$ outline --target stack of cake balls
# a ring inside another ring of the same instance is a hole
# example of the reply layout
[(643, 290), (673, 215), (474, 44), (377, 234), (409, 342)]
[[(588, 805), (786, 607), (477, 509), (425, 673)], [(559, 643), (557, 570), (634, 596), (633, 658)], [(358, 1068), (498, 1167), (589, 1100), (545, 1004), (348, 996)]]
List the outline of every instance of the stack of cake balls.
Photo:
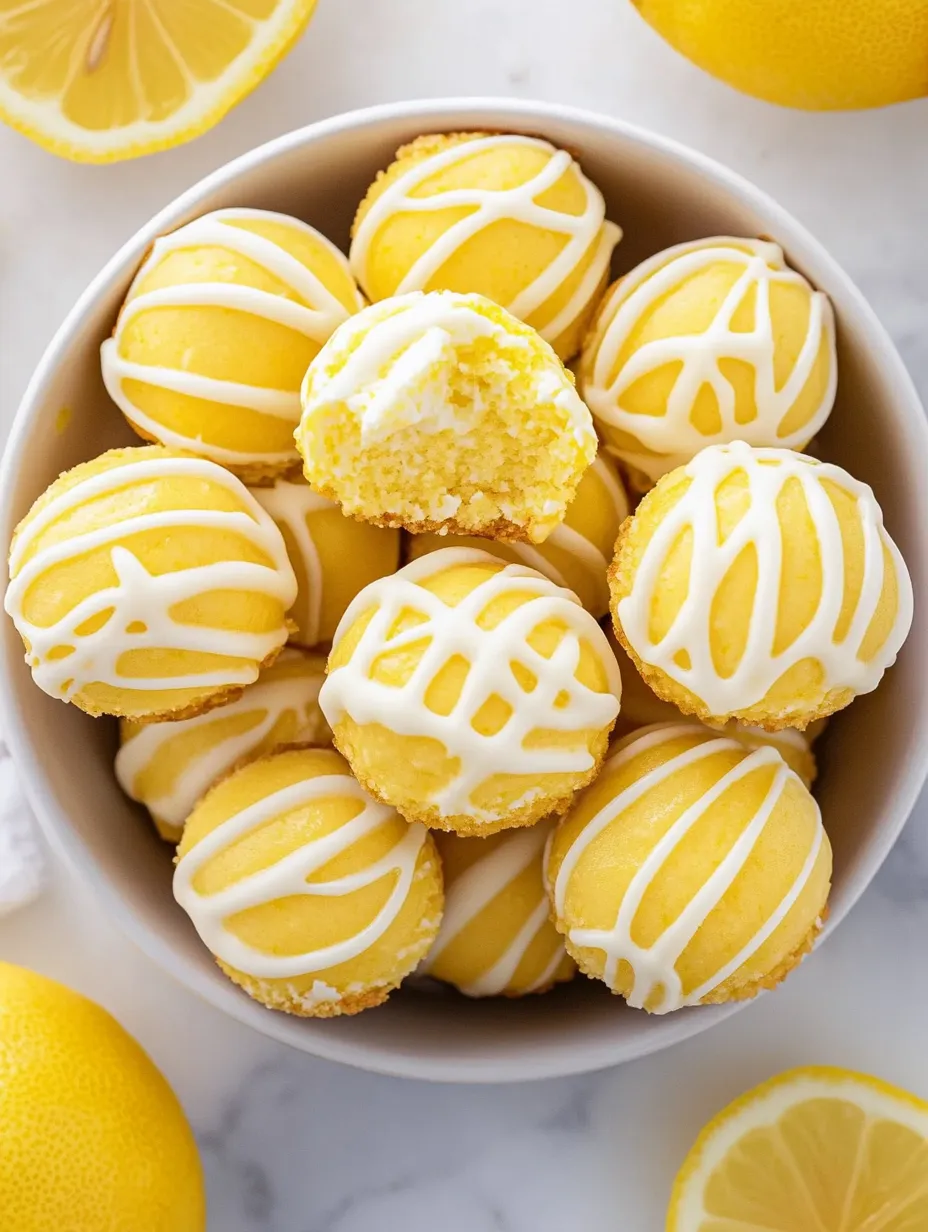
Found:
[(462, 133), (424, 136), (399, 150), (359, 204), (349, 258), (303, 221), (254, 209), (220, 209), (157, 240), (134, 279), (101, 359), (106, 390), (146, 445), (112, 450), (60, 476), (23, 519), (12, 543), (6, 608), (21, 634), (36, 683), (52, 696), (120, 722), (117, 780), (177, 849), (174, 895), (226, 975), (267, 1007), (313, 1017), (353, 1013), (381, 1003), (413, 971), (476, 997), (541, 993), (581, 971), (650, 1013), (749, 997), (778, 983), (812, 946), (827, 911), (832, 852), (814, 796), (814, 739), (830, 714), (877, 687), (911, 626), (912, 586), (871, 490), (837, 466), (804, 453), (833, 409), (837, 380), (833, 310), (768, 239), (705, 237), (662, 251), (607, 287), (619, 227), (606, 219), (603, 196), (568, 152), (526, 135)]

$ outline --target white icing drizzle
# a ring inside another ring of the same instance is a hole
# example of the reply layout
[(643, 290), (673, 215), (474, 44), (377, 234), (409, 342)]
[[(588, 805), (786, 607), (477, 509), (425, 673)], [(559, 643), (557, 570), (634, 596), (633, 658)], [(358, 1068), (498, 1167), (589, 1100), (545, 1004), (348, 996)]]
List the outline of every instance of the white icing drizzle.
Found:
[[(686, 996), (675, 966), (712, 911), (716, 908), (744, 868), (790, 778), (799, 779), (769, 744), (750, 752), (679, 816), (649, 853), (627, 887), (611, 929), (571, 927), (567, 935), (574, 946), (602, 950), (607, 958), (602, 979), (615, 991), (619, 964), (625, 960), (633, 971), (633, 985), (626, 998), (630, 1006), (642, 1009), (659, 988), (663, 989), (662, 1001), (651, 1011), (660, 1014), (696, 1004), (721, 985), (758, 951), (789, 913), (811, 876), (823, 843), (824, 831), (817, 805), (812, 800), (818, 825), (807, 858), (787, 893), (754, 936), (732, 959)], [(707, 809), (737, 782), (767, 764), (777, 768), (765, 798), (719, 865), (682, 911), (648, 949), (635, 944), (631, 934), (636, 915), (646, 893), (665, 863)], [(692, 747), (645, 774), (613, 798), (585, 825), (564, 856), (554, 884), (554, 900), (557, 914), (563, 917), (570, 878), (589, 845), (639, 799), (679, 771), (727, 748), (744, 752), (744, 746), (732, 738), (719, 736)], [(603, 775), (610, 774), (646, 750), (694, 732), (693, 723), (659, 725), (628, 741), (604, 764)]]
[[(191, 449), (220, 463), (265, 462), (271, 464), (296, 459), (296, 451), (247, 453), (211, 444), (172, 429), (142, 412), (124, 392), (123, 382), (134, 380), (179, 394), (246, 409), (297, 424), (300, 414), (299, 391), (257, 387), (177, 369), (128, 361), (119, 352), (125, 328), (141, 314), (154, 308), (213, 306), (242, 312), (286, 326), (321, 345), (351, 313), (313, 271), (275, 242), (232, 223), (251, 220), (276, 222), (311, 236), (337, 258), (348, 275), (347, 259), (323, 236), (309, 225), (289, 216), (261, 210), (234, 208), (212, 212), (158, 239), (137, 274), (118, 319), (114, 335), (101, 345), (102, 374), (109, 395), (132, 424), (169, 446)], [(220, 247), (244, 257), (287, 285), (302, 303), (250, 286), (227, 282), (179, 284), (132, 296), (132, 291), (172, 251), (201, 247)], [(358, 293), (355, 311), (364, 305)]]
[[(264, 633), (182, 623), (170, 616), (172, 607), (213, 590), (240, 590), (274, 597), (285, 611), (296, 598), (296, 581), (277, 526), (236, 477), (211, 461), (190, 457), (142, 457), (88, 477), (55, 497), (21, 529), (10, 551), (10, 583), (3, 606), (32, 650), (25, 656), (37, 685), (52, 696), (68, 700), (86, 684), (103, 683), (119, 688), (145, 691), (249, 684), (256, 679), (259, 664), (286, 640), (285, 625)], [(32, 544), (55, 521), (89, 501), (141, 483), (173, 478), (193, 478), (229, 491), (241, 505), (241, 510), (170, 509), (127, 516), (117, 523), (76, 534), (25, 559)], [(189, 527), (238, 534), (272, 561), (272, 566), (230, 559), (153, 576), (120, 541), (141, 532)], [(38, 626), (26, 620), (23, 603), (31, 586), (52, 566), (75, 560), (99, 548), (108, 548), (118, 584), (89, 595), (51, 626)], [(120, 657), (129, 650), (189, 650), (251, 661), (176, 677), (123, 675), (118, 668)], [(78, 629), (111, 608), (111, 614), (95, 632), (80, 634)], [(64, 645), (75, 648), (65, 657), (49, 660), (49, 652)]]
[[(208, 788), (245, 756), (260, 746), (288, 711), (298, 720), (292, 740), (318, 742), (327, 730), (316, 703), (324, 676), (322, 667), (313, 673), (310, 661), (306, 659), (303, 673), (272, 678), (261, 678), (232, 703), (179, 721), (150, 723), (140, 728), (119, 749), (115, 762), (116, 778), (126, 794), (145, 805), (153, 815), (171, 826), (180, 827)], [(142, 797), (135, 789), (136, 780), (167, 743), (223, 720), (260, 713), (260, 720), (247, 731), (226, 738), (208, 748), (188, 763), (163, 795)], [(299, 652), (284, 650), (275, 662), (274, 668), (301, 659)]]
[[(605, 220), (605, 205), (602, 195), (568, 153), (541, 140), (517, 135), (498, 135), (462, 142), (425, 159), (394, 180), (373, 203), (356, 231), (350, 252), (350, 265), (361, 286), (365, 285), (369, 253), (372, 242), (384, 222), (397, 213), (426, 213), (466, 207), (472, 211), (449, 227), (414, 262), (396, 289), (396, 295), (424, 289), (449, 259), (475, 234), (506, 218), (569, 237), (554, 260), (504, 308), (523, 320), (541, 308), (573, 273), (595, 242), (595, 253), (581, 281), (566, 304), (539, 332), (549, 342), (555, 341), (585, 309), (608, 268), (613, 249), (621, 238), (621, 228)], [(515, 147), (538, 149), (550, 154), (549, 161), (531, 180), (505, 191), (477, 187), (443, 191), (426, 197), (411, 196), (418, 186), (439, 172), (487, 150)], [(586, 197), (583, 213), (573, 215), (538, 205), (536, 199), (557, 183), (572, 166)]]
[[(466, 411), (451, 399), (451, 380), (458, 366), (457, 349), (480, 338), (492, 338), (499, 343), (500, 352), (524, 351), (529, 360), (533, 342), (514, 320), (512, 329), (479, 311), (490, 303), (481, 296), (439, 291), (426, 294), (415, 292), (376, 303), (353, 317), (339, 329), (307, 371), (303, 387), (304, 415), (314, 415), (327, 406), (344, 404), (359, 422), (362, 445), (368, 446), (413, 425), (426, 434), (449, 430), (467, 436), (485, 411), (477, 396)], [(553, 355), (549, 370), (539, 379), (538, 400), (550, 400), (568, 416), (575, 439), (583, 445), (595, 441), (591, 415)], [(340, 367), (333, 371), (333, 359), (341, 360)]]
[[(393, 810), (371, 799), (351, 775), (322, 775), (287, 786), (226, 819), (194, 846), (179, 860), (174, 877), (174, 898), (187, 913), (209, 951), (235, 969), (259, 979), (284, 979), (319, 972), (355, 959), (377, 942), (395, 921), (412, 886), (419, 855), (428, 832), (419, 824), (406, 824), (402, 838), (387, 853), (362, 870), (323, 882), (308, 882), (308, 878), (352, 846), (396, 816)], [(353, 936), (325, 947), (289, 956), (276, 955), (245, 944), (226, 927), (226, 919), (256, 906), (292, 896), (343, 897), (391, 875), (396, 875), (392, 890), (375, 917)], [(302, 846), (263, 869), (209, 895), (199, 893), (192, 882), (209, 859), (273, 819), (333, 795), (355, 799), (360, 807), (357, 815), (333, 831)]]
[[(347, 715), (359, 724), (380, 723), (399, 734), (440, 739), (451, 756), (460, 758), (460, 774), (427, 801), (445, 817), (465, 814), (482, 821), (498, 820), (496, 812), (477, 808), (471, 798), (473, 791), (493, 775), (533, 776), (555, 773), (585, 773), (594, 763), (586, 748), (525, 748), (524, 739), (539, 728), (568, 732), (609, 728), (618, 713), (622, 687), (617, 664), (603, 632), (572, 592), (559, 588), (538, 573), (520, 565), (506, 564), (478, 549), (447, 548), (410, 562), (400, 572), (371, 583), (352, 601), (336, 631), (333, 649), (363, 611), (377, 607), (348, 663), (330, 671), (319, 695), (320, 706), (332, 729)], [(418, 583), (453, 566), (491, 564), (499, 569), (452, 608)], [(450, 715), (437, 715), (425, 705), (425, 693), (437, 673), (454, 654), (464, 657), (471, 666), (459, 698)], [(430, 641), (409, 681), (400, 689), (375, 681), (370, 674), (374, 660), (386, 649), (396, 650), (429, 637)], [(607, 676), (608, 692), (597, 693), (576, 680), (581, 637), (597, 651)], [(489, 738), (478, 733), (471, 722), (485, 701), (495, 693), (511, 706), (512, 714), (504, 728)], [(526, 639), (539, 624), (549, 620), (562, 621), (567, 629), (552, 657), (546, 658), (531, 648)], [(513, 592), (533, 596), (490, 629), (479, 628), (477, 618), (494, 599)], [(424, 615), (426, 621), (390, 638), (388, 634), (402, 611), (408, 607)], [(539, 681), (531, 693), (525, 693), (508, 667), (513, 660), (525, 666)], [(517, 809), (538, 797), (541, 789), (531, 786), (510, 808)], [(568, 704), (556, 708), (555, 700), (566, 693)]]
[[(824, 689), (851, 688), (857, 695), (872, 691), (895, 658), (910, 628), (913, 611), (912, 586), (904, 561), (883, 525), (882, 513), (870, 488), (837, 466), (786, 450), (754, 449), (740, 441), (704, 450), (685, 467), (692, 484), (660, 522), (638, 565), (631, 592), (618, 604), (618, 619), (629, 643), (642, 662), (659, 668), (701, 700), (713, 715), (724, 716), (758, 703), (785, 672), (806, 657), (818, 660), (824, 672)], [(772, 654), (781, 586), (792, 586), (794, 580), (783, 576), (781, 529), (775, 504), (781, 489), (791, 479), (799, 480), (818, 538), (822, 575), (821, 597), (816, 612), (802, 633), (778, 655)], [(749, 543), (756, 550), (758, 579), (744, 655), (730, 678), (718, 675), (712, 660), (710, 615), (713, 598), (732, 563)], [(856, 499), (864, 545), (864, 574), (855, 612), (842, 642), (833, 640), (844, 598), (844, 552), (838, 518), (821, 481), (827, 480)], [(650, 610), (668, 553), (686, 527), (693, 532), (688, 596), (661, 642), (652, 644), (649, 634)], [(897, 616), (888, 639), (868, 663), (859, 658), (859, 650), (878, 606), (884, 583), (884, 547), (894, 564), (898, 598)], [(718, 542), (715, 492), (725, 479), (739, 470), (748, 476), (750, 507), (722, 544)], [(690, 657), (690, 668), (681, 667), (674, 657), (682, 651)]]
[(551, 981), (566, 952), (550, 923), (548, 904), (541, 872), (541, 861), (547, 838), (553, 826), (542, 823), (536, 826), (511, 832), (454, 880), (446, 883), (445, 911), (438, 937), (419, 973), (430, 974), (443, 952), (477, 917), (487, 906), (506, 891), (513, 881), (533, 865), (538, 865), (538, 901), (499, 958), (470, 983), (455, 985), (466, 995), (474, 997), (497, 996), (505, 992), (539, 931), (547, 925), (552, 935), (552, 956), (535, 980), (522, 991), (529, 993), (545, 988)]
[(301, 608), (299, 623), (302, 643), (315, 646), (320, 641), (324, 578), (321, 562), (307, 519), (312, 513), (338, 508), (334, 503), (314, 492), (304, 480), (294, 482), (279, 478), (272, 487), (256, 487), (249, 490), (279, 526), (286, 527), (293, 539), (305, 568), (307, 581), (305, 594), (300, 594)]
[[(824, 293), (812, 290), (802, 275), (786, 267), (781, 247), (766, 240), (719, 238), (680, 244), (647, 260), (619, 282), (601, 312), (610, 322), (595, 344), (592, 368), (582, 382), (584, 399), (597, 419), (638, 439), (644, 448), (641, 452), (620, 450), (623, 461), (643, 471), (651, 480), (687, 461), (706, 446), (740, 438), (754, 445), (803, 448), (830, 416), (837, 384), (834, 317), (830, 302)], [(727, 295), (709, 328), (704, 333), (649, 340), (637, 349), (610, 381), (619, 353), (642, 316), (663, 298), (699, 272), (719, 262), (742, 265), (744, 270)], [(810, 289), (810, 315), (806, 338), (786, 383), (777, 390), (773, 365), (777, 346), (771, 314), (770, 290), (772, 285), (791, 285)], [(619, 405), (624, 392), (642, 377), (676, 361), (682, 365), (662, 416), (628, 412)], [(824, 338), (828, 341), (828, 384), (820, 403), (806, 423), (783, 437), (779, 430), (812, 373)], [(757, 417), (748, 423), (736, 422), (735, 390), (718, 365), (724, 359), (739, 359), (753, 365)], [(699, 431), (690, 419), (695, 400), (703, 385), (710, 387), (718, 400), (721, 428), (711, 436)], [(737, 310), (751, 290), (756, 291), (754, 328), (749, 332), (734, 332), (730, 325)]]

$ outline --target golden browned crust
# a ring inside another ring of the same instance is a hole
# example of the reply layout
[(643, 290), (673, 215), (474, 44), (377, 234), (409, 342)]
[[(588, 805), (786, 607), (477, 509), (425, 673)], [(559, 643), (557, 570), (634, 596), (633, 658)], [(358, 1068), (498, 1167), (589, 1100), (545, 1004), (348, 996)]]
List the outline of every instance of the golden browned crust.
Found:
[(610, 612), (614, 634), (644, 681), (659, 698), (675, 706), (682, 714), (694, 716), (713, 726), (723, 725), (734, 719), (770, 732), (792, 728), (804, 731), (809, 725), (825, 718), (848, 705), (855, 695), (849, 690), (832, 690), (817, 708), (800, 713), (758, 714), (756, 706), (746, 710), (736, 710), (721, 715), (713, 713), (698, 697), (675, 682), (661, 669), (643, 662), (625, 635), (618, 616), (619, 603), (631, 592), (634, 572), (629, 559), (628, 538), (635, 515), (631, 514), (620, 526), (613, 558), (607, 571), (610, 594)]
[(829, 908), (825, 907), (799, 946), (776, 967), (764, 977), (733, 990), (724, 990), (724, 987), (709, 993), (702, 1000), (701, 1004), (715, 1004), (753, 999), (760, 991), (771, 990), (778, 986), (802, 961), (812, 950), (828, 913)]
[[(537, 544), (543, 542), (554, 530), (555, 526), (548, 526), (541, 538), (533, 537), (533, 528), (537, 524), (531, 521), (522, 526), (502, 517), (476, 526), (461, 523), (453, 518), (434, 520), (430, 519), (415, 521), (398, 514), (382, 513), (371, 515), (349, 511), (342, 506), (339, 494), (331, 485), (314, 479), (311, 483), (304, 471), (304, 477), (317, 494), (338, 504), (344, 516), (356, 521), (373, 525), (383, 528), (404, 530), (411, 534), (442, 533), (483, 538), (505, 542)], [(561, 521), (566, 514), (568, 502), (565, 500)]]
[(407, 800), (399, 801), (386, 796), (376, 783), (358, 769), (352, 760), (350, 743), (339, 741), (339, 737), (333, 732), (333, 744), (349, 763), (353, 773), (366, 791), (378, 801), (395, 809), (409, 822), (419, 822), (428, 828), (453, 833), (463, 837), (488, 837), (503, 830), (530, 827), (549, 815), (562, 816), (570, 806), (576, 794), (590, 783), (598, 775), (606, 755), (613, 722), (599, 735), (593, 765), (589, 771), (574, 776), (574, 784), (569, 791), (557, 796), (542, 797), (512, 811), (500, 820), (487, 822), (466, 814), (443, 816), (435, 806), (415, 803)]
[(400, 981), (369, 989), (362, 992), (342, 994), (338, 1000), (321, 1001), (314, 1005), (308, 1005), (298, 999), (296, 995), (287, 996), (285, 992), (268, 981), (261, 981), (245, 976), (226, 965), (222, 960), (216, 959), (217, 964), (227, 977), (249, 996), (270, 1010), (306, 1018), (331, 1018), (343, 1016), (352, 1016), (385, 1003), (393, 991), (399, 987)]
[[(726, 983), (709, 993), (699, 1001), (700, 1005), (721, 1004), (751, 1000), (763, 991), (770, 991), (780, 985), (811, 951), (828, 913), (826, 906), (799, 946), (763, 977), (732, 990)], [(584, 948), (572, 946), (569, 940), (569, 930), (562, 922), (555, 920), (555, 926), (565, 939), (565, 948), (580, 970), (588, 978), (603, 983), (602, 975), (593, 971), (584, 962)], [(608, 988), (614, 996), (624, 996), (619, 990)]]

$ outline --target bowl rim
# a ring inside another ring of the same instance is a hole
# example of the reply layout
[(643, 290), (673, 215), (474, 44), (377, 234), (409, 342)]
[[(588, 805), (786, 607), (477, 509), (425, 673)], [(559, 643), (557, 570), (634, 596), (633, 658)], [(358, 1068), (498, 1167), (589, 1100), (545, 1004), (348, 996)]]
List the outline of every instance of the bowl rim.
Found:
[[(23, 451), (28, 447), (33, 418), (50, 381), (90, 305), (136, 265), (153, 239), (196, 209), (206, 196), (285, 152), (330, 136), (398, 120), (421, 122), (424, 131), (449, 116), (467, 113), (477, 124), (482, 115), (506, 114), (508, 122), (542, 130), (548, 121), (610, 132), (689, 167), (749, 208), (756, 209), (799, 240), (825, 269), (865, 326), (883, 372), (898, 392), (893, 408), (912, 449), (928, 463), (928, 425), (916, 388), (889, 334), (855, 283), (819, 240), (774, 198), (722, 163), (682, 143), (635, 124), (588, 109), (535, 100), (488, 96), (405, 100), (351, 110), (293, 130), (241, 154), (205, 176), (158, 211), (115, 252), (81, 294), (48, 343), (18, 405), (0, 464), (0, 527), (9, 535), (13, 528), (9, 494)], [(573, 1052), (546, 1047), (542, 1056), (493, 1057), (466, 1062), (415, 1056), (327, 1032), (298, 1038), (286, 1016), (269, 1013), (257, 1023), (242, 998), (224, 998), (212, 984), (201, 984), (176, 958), (173, 947), (138, 917), (124, 896), (100, 874), (44, 781), (41, 759), (19, 725), (8, 657), (0, 655), (0, 718), (5, 741), (21, 774), (24, 791), (47, 839), (77, 874), (88, 883), (127, 936), (151, 959), (182, 986), (224, 1013), (269, 1037), (319, 1057), (385, 1075), (458, 1083), (504, 1082), (561, 1077), (593, 1071), (647, 1055), (696, 1035), (748, 1005), (748, 1001), (676, 1014), (671, 1027), (628, 1046), (627, 1041), (605, 1042)], [(840, 910), (831, 914), (822, 936), (828, 936), (858, 900), (883, 863), (908, 818), (928, 772), (928, 710), (917, 743), (909, 757), (905, 775), (894, 785), (893, 798), (866, 867), (851, 881)]]

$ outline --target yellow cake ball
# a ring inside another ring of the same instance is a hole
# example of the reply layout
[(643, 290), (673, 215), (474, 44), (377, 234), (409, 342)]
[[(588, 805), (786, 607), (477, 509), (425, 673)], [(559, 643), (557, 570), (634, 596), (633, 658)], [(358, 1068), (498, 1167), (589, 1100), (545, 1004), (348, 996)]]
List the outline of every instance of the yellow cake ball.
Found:
[(772, 730), (787, 726), (803, 727), (847, 705), (856, 695), (873, 691), (901, 648), (912, 621), (912, 586), (902, 557), (884, 528), (882, 514), (871, 490), (839, 467), (786, 450), (760, 449), (739, 442), (705, 449), (686, 466), (664, 476), (622, 528), (611, 572), (612, 612), (618, 636), (651, 688), (683, 711), (717, 723), (733, 718)]
[(443, 868), (446, 898), (444, 919), (438, 938), (419, 972), (453, 985), (470, 997), (503, 996), (514, 997), (543, 992), (574, 977), (576, 966), (566, 953), (562, 939), (551, 922), (543, 875), (543, 860), (546, 841), (553, 827), (552, 819), (532, 827), (481, 838), (465, 838), (449, 833), (438, 833), (435, 837)]
[(318, 745), (331, 744), (331, 733), (318, 706), (318, 694), (326, 672), (324, 656), (287, 648), (235, 702), (177, 722), (144, 723), (123, 719), (120, 724), (120, 748), (115, 761), (116, 778), (127, 795), (146, 806), (162, 839), (177, 843), (187, 817), (208, 788), (244, 759), (266, 753), (283, 744), (299, 742)]
[(741, 439), (753, 445), (803, 449), (829, 416), (834, 401), (837, 378), (834, 318), (828, 298), (786, 265), (781, 249), (772, 242), (753, 239), (717, 237), (680, 244), (653, 256), (617, 282), (604, 301), (583, 351), (579, 383), (607, 448), (621, 460), (638, 486), (645, 487), (707, 446)]
[(394, 162), (374, 181), (357, 212), (350, 254), (352, 271), (372, 301), (411, 291), (448, 290), (483, 294), (538, 330), (564, 360), (576, 353), (607, 280), (612, 251), (622, 235), (618, 226), (606, 220), (604, 198), (570, 155), (545, 141), (520, 135), (473, 132), (423, 136), (398, 150)]
[(331, 641), (338, 623), (351, 600), (368, 583), (397, 570), (400, 556), (400, 532), (346, 518), (335, 503), (315, 493), (301, 477), (279, 478), (272, 486), (252, 487), (252, 494), (272, 517), (282, 533), (298, 584), (297, 599), (288, 616), (295, 626), (290, 641), (309, 648)]
[(337, 752), (321, 749), (291, 749), (249, 763), (213, 787), (189, 817), (180, 843), (174, 881), (174, 895), (224, 972), (250, 995), (268, 1007), (311, 1018), (352, 1014), (383, 1002), (426, 954), (439, 928), (443, 901), (440, 863), (431, 837), (423, 826), (407, 823), (395, 811), (367, 797)]
[(620, 525), (629, 512), (628, 499), (614, 463), (602, 453), (597, 456), (580, 481), (575, 498), (568, 507), (564, 521), (539, 545), (510, 543), (465, 536), (443, 536), (429, 533), (410, 536), (407, 548), (408, 559), (414, 559), (447, 546), (466, 546), (483, 549), (505, 561), (524, 564), (536, 569), (558, 585), (573, 590), (590, 613), (598, 619), (608, 612), (609, 595), (607, 571)]
[(810, 949), (825, 913), (832, 866), (831, 849), (814, 799), (772, 746), (751, 750), (733, 738), (687, 722), (665, 725), (628, 736), (616, 746), (599, 777), (578, 799), (557, 830), (550, 846), (546, 873), (557, 925), (571, 954), (585, 973), (601, 980), (635, 1007), (662, 1014), (685, 1006), (745, 999), (780, 982)]
[(364, 304), (343, 255), (318, 231), (290, 216), (252, 209), (236, 208), (212, 212), (156, 240), (130, 288), (111, 339), (104, 342), (101, 353), (103, 377), (108, 391), (139, 436), (173, 447), (186, 449), (224, 465), (252, 481), (284, 471), (298, 461), (291, 434), (300, 416), (299, 387), (307, 367), (336, 327)]
[(563, 519), (584, 471), (595, 458), (597, 443), (591, 417), (561, 362), (536, 332), (479, 295), (435, 292), (402, 296), (370, 306), (340, 327), (310, 366), (302, 388), (303, 416), (296, 437), (307, 480), (315, 490), (339, 503), (347, 515), (383, 525), (541, 543)]
[(73, 703), (92, 715), (109, 714), (133, 718), (182, 718), (236, 697), (276, 655), (289, 636), (285, 615), (296, 596), (296, 582), (279, 529), (236, 477), (211, 461), (156, 446), (112, 450), (63, 474), (36, 502), (16, 530), (10, 552), (10, 577), (4, 605), (26, 644), (26, 660), (38, 685), (51, 696)]
[(528, 825), (565, 808), (574, 792), (591, 780), (601, 762), (619, 706), (621, 685), (618, 668), (602, 631), (571, 592), (561, 589), (537, 572), (468, 548), (452, 548), (423, 557), (363, 590), (351, 604), (336, 634), (319, 703), (342, 750), (364, 787), (411, 819), (457, 833), (486, 835), (500, 829)]

